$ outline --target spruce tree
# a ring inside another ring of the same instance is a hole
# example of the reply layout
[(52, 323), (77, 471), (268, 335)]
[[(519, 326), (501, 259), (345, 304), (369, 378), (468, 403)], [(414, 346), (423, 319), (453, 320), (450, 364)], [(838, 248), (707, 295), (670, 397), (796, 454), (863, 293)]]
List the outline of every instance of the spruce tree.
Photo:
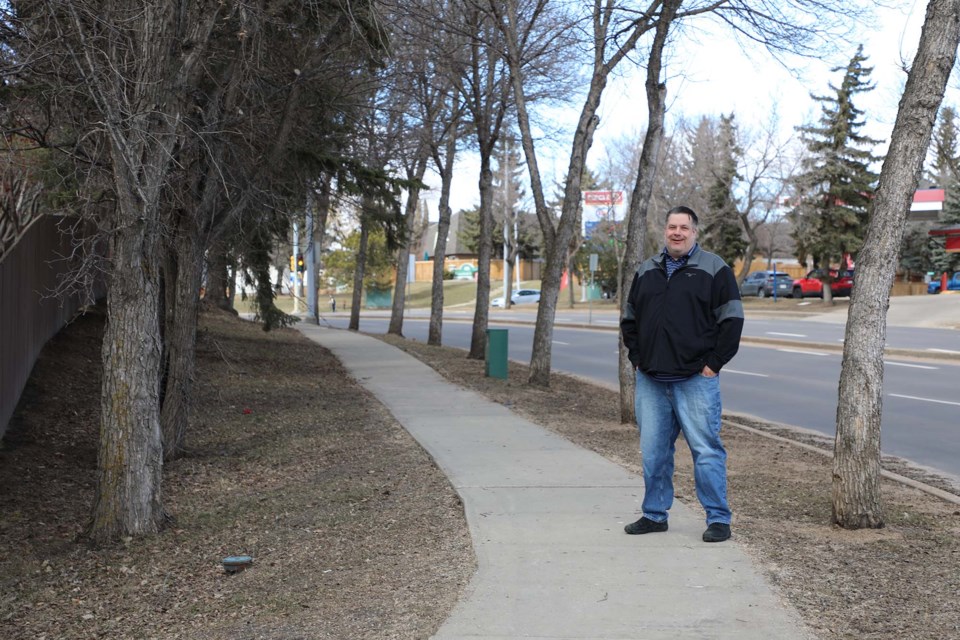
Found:
[[(960, 271), (960, 253), (953, 252), (949, 253), (945, 251), (945, 238), (941, 237), (930, 237), (928, 241), (933, 267), (935, 271), (951, 273), (955, 271)], [(947, 186), (946, 199), (938, 220), (941, 226), (960, 225), (960, 180), (955, 180)]]
[(945, 106), (939, 111), (937, 124), (932, 134), (928, 156), (929, 165), (924, 172), (925, 186), (933, 186), (945, 189), (947, 198), (936, 223), (926, 222), (911, 222), (906, 229), (901, 247), (900, 266), (908, 272), (918, 273), (955, 270), (960, 267), (960, 254), (947, 254), (944, 249), (944, 239), (940, 237), (930, 237), (928, 233), (934, 226), (960, 224), (960, 141), (957, 128), (957, 112), (951, 107)]
[(802, 173), (795, 178), (795, 184), (800, 195), (798, 204), (790, 214), (795, 226), (793, 236), (797, 246), (797, 257), (802, 261), (812, 256), (815, 266), (826, 268), (833, 264), (840, 265), (845, 256), (860, 249), (867, 220), (869, 204), (877, 182), (878, 175), (870, 170), (870, 165), (880, 159), (870, 151), (879, 141), (861, 134), (864, 112), (853, 105), (855, 96), (875, 88), (868, 80), (873, 68), (863, 66), (866, 60), (861, 45), (846, 67), (836, 67), (833, 72), (844, 71), (840, 86), (830, 85), (833, 95), (811, 97), (822, 105), (819, 125), (799, 127), (808, 155), (802, 165)]
[(960, 176), (960, 152), (958, 152), (958, 134), (956, 118), (956, 112), (952, 107), (946, 106), (940, 112), (937, 125), (933, 133), (930, 151), (932, 155), (931, 164), (926, 173), (926, 178), (932, 185), (942, 188), (946, 188), (953, 185)]
[(700, 237), (704, 248), (720, 256), (731, 266), (743, 255), (748, 245), (744, 235), (733, 193), (734, 182), (741, 177), (737, 173), (738, 164), (742, 151), (737, 142), (736, 126), (732, 112), (729, 116), (721, 116), (720, 124), (716, 142), (717, 156), (712, 172), (713, 179), (707, 190), (707, 222)]

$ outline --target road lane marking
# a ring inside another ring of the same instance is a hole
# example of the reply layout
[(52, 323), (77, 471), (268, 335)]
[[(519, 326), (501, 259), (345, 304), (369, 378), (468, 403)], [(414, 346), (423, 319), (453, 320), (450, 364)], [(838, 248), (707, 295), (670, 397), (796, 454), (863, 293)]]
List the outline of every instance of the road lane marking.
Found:
[(776, 350), (778, 351), (788, 353), (792, 353), (805, 355), (824, 356), (830, 355), (827, 353), (814, 351), (810, 351), (789, 349), (785, 349), (781, 348)]
[(890, 396), (895, 397), (914, 400), (943, 404), (954, 406), (960, 406), (960, 402), (955, 402), (933, 399), (907, 395), (895, 394), (891, 393)]
[(553, 343), (553, 344), (557, 344), (567, 346), (571, 345), (569, 344), (571, 343), (554, 340)]
[(939, 369), (939, 367), (898, 362), (884, 361), (886, 365), (898, 366), (930, 370), (935, 370)]
[(776, 332), (765, 332), (769, 335), (804, 338), (808, 336), (806, 334), (788, 333)]
[(942, 353), (955, 354), (960, 354), (960, 351), (947, 349), (931, 348), (926, 349), (930, 351)]
[(728, 368), (723, 368), (721, 372), (724, 373), (729, 373), (749, 376), (760, 377), (769, 377), (769, 375), (760, 373), (749, 372), (736, 370)]

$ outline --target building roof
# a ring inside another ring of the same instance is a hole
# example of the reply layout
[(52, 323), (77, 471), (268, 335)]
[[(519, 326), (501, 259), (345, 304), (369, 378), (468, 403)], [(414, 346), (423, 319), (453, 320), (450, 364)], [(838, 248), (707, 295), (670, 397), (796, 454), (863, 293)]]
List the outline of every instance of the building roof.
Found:
[(945, 190), (940, 188), (932, 188), (928, 189), (923, 189), (915, 191), (911, 208), (911, 212), (924, 212), (935, 211), (939, 212), (943, 209), (945, 198)]
[[(458, 212), (452, 214), (446, 243), (445, 257), (475, 257), (475, 253), (464, 246), (460, 240), (459, 233), (463, 216)], [(417, 255), (417, 259), (429, 259), (434, 255), (437, 240), (438, 222), (431, 222), (425, 232)]]

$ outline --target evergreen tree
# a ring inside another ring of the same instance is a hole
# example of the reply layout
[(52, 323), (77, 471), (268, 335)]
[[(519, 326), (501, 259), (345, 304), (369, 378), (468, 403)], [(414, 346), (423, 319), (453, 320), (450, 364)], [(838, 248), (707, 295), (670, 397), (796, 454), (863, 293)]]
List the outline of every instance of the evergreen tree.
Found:
[(534, 215), (531, 225), (531, 214), (522, 208), (525, 192), (523, 181), (526, 174), (525, 163), (520, 149), (512, 136), (503, 136), (497, 155), (498, 166), (493, 178), (494, 256), (503, 258), (504, 241), (506, 237), (508, 257), (511, 260), (518, 256), (522, 259), (530, 259), (539, 256), (542, 239), (542, 234)]
[(480, 235), (480, 211), (478, 206), (475, 206), (470, 209), (461, 210), (455, 214), (459, 219), (459, 224), (457, 228), (457, 238), (461, 246), (473, 253), (479, 253)]
[[(945, 238), (941, 237), (928, 237), (928, 244), (930, 251), (932, 266), (931, 270), (950, 273), (960, 270), (960, 253), (953, 252), (948, 254), (945, 249)], [(940, 225), (949, 226), (960, 224), (960, 180), (955, 180), (948, 185), (946, 192), (946, 200), (938, 220)]]
[(811, 97), (822, 105), (819, 126), (806, 126), (799, 129), (808, 154), (802, 165), (802, 173), (795, 178), (795, 185), (800, 196), (798, 205), (791, 212), (798, 259), (804, 261), (808, 256), (812, 257), (815, 265), (825, 268), (842, 262), (846, 254), (853, 254), (860, 249), (867, 219), (869, 204), (879, 176), (868, 168), (879, 159), (870, 149), (879, 142), (860, 133), (864, 124), (863, 111), (853, 105), (854, 97), (875, 88), (868, 80), (873, 68), (863, 66), (866, 60), (861, 45), (846, 67), (834, 68), (833, 72), (844, 71), (840, 86), (830, 85), (834, 95)]
[[(678, 164), (679, 173), (678, 178), (679, 184), (674, 190), (673, 196), (680, 203), (690, 207), (701, 214), (707, 215), (709, 211), (709, 190), (714, 178), (717, 166), (723, 154), (720, 147), (718, 126), (715, 118), (703, 116), (694, 128), (684, 131), (681, 147), (676, 150), (684, 154)], [(708, 222), (705, 218), (701, 222)]]
[(903, 237), (899, 262), (900, 269), (906, 272), (908, 276), (912, 275), (921, 274), (936, 270), (934, 256), (936, 252), (937, 238), (931, 238), (928, 233), (933, 226), (929, 223), (914, 223), (907, 226)]
[(938, 121), (932, 135), (928, 157), (930, 166), (924, 172), (923, 186), (945, 188), (947, 198), (937, 223), (923, 222), (909, 222), (902, 243), (899, 263), (901, 268), (911, 273), (926, 273), (931, 271), (954, 270), (960, 265), (960, 257), (945, 252), (943, 239), (929, 236), (928, 231), (938, 224), (955, 224), (960, 222), (960, 172), (960, 153), (956, 117), (956, 112), (952, 107), (944, 106), (938, 115)]
[(737, 171), (739, 159), (743, 152), (737, 143), (736, 126), (732, 112), (729, 116), (721, 116), (718, 134), (715, 145), (718, 151), (716, 163), (713, 169), (713, 179), (707, 190), (707, 222), (700, 237), (704, 248), (719, 255), (731, 266), (743, 255), (748, 245), (744, 235), (733, 193), (734, 182), (740, 178)]
[(942, 188), (950, 187), (960, 176), (960, 151), (958, 151), (958, 133), (956, 120), (957, 114), (952, 107), (946, 106), (940, 112), (937, 126), (933, 133), (930, 151), (932, 155), (931, 167), (926, 171), (926, 177), (930, 184)]

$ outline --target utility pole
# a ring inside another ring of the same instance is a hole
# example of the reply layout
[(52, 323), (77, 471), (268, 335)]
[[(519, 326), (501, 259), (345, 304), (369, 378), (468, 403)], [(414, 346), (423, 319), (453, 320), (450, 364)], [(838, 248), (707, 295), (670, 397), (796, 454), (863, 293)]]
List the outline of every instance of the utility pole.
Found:
[(299, 232), (298, 223), (294, 221), (293, 228), (293, 243), (292, 252), (294, 257), (293, 264), (291, 271), (291, 292), (293, 303), (293, 307), (292, 312), (295, 314), (299, 312), (299, 289), (298, 285), (299, 279), (298, 265), (299, 251)]
[(511, 305), (507, 296), (509, 277), (508, 271), (509, 261), (509, 231), (508, 218), (510, 206), (509, 189), (508, 179), (509, 173), (509, 149), (507, 145), (507, 138), (504, 138), (503, 152), (501, 164), (502, 181), (501, 186), (503, 190), (503, 274), (503, 286), (504, 308), (509, 309)]
[(520, 271), (519, 264), (520, 260), (519, 255), (519, 247), (518, 222), (518, 212), (514, 212), (512, 213), (514, 225), (514, 241), (517, 245), (518, 249), (515, 255), (515, 262), (514, 269), (515, 275), (516, 289), (520, 290)]
[(316, 277), (316, 257), (314, 233), (313, 208), (312, 196), (308, 193), (306, 211), (306, 231), (307, 245), (305, 255), (305, 267), (307, 296), (307, 306), (308, 316), (314, 320), (314, 322), (319, 323)]

